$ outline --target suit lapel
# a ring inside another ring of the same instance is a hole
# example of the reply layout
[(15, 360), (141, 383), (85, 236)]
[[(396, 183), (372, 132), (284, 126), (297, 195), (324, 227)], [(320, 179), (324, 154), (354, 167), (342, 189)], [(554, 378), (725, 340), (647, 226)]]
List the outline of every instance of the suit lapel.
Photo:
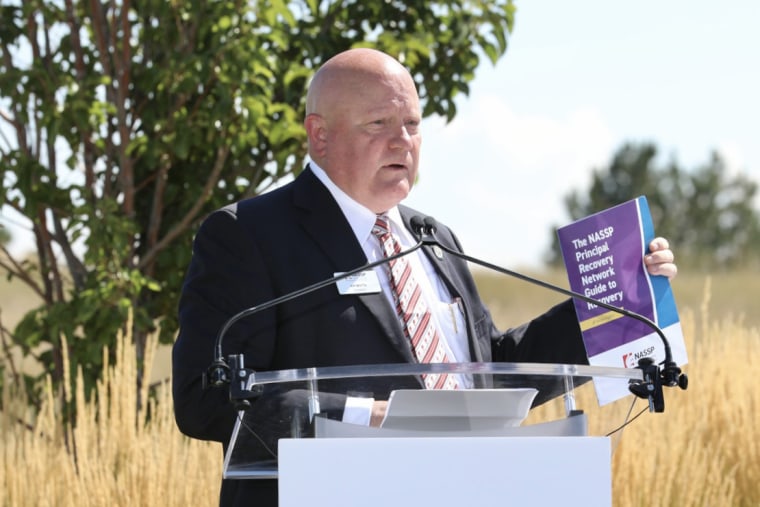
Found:
[(393, 307), (383, 293), (379, 294), (365, 295), (360, 295), (359, 299), (369, 310), (376, 318), (385, 336), (389, 337), (392, 344), (401, 354), (406, 362), (412, 363), (417, 361), (412, 349), (409, 341), (406, 337), (400, 323), (399, 318)]
[(324, 253), (334, 271), (349, 271), (367, 262), (361, 247), (356, 240), (349, 225), (339, 207), (328, 191), (310, 170), (306, 170), (296, 180), (294, 190), (294, 203), (299, 212), (299, 219), (303, 228)]
[[(334, 273), (345, 272), (359, 267), (367, 263), (367, 259), (348, 222), (329, 191), (308, 168), (298, 177), (294, 191), (294, 202), (297, 208), (301, 210), (301, 223), (307, 234), (318, 244), (332, 264), (331, 268)], [(396, 312), (383, 293), (355, 295), (374, 316), (384, 335), (388, 337), (392, 344), (402, 355), (406, 361), (414, 362), (415, 358), (410, 345), (404, 334)]]

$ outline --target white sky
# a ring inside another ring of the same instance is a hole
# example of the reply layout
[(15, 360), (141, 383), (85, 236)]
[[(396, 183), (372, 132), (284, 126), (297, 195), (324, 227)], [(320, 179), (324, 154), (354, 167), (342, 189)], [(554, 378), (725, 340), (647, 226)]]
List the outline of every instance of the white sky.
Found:
[[(537, 265), (549, 245), (551, 225), (567, 223), (562, 197), (571, 189), (587, 189), (592, 168), (606, 166), (615, 151), (626, 141), (653, 141), (659, 148), (664, 161), (673, 156), (683, 168), (692, 168), (707, 161), (712, 150), (719, 150), (734, 170), (744, 171), (760, 182), (760, 1), (752, 0), (640, 0), (632, 3), (619, 0), (518, 0), (516, 21), (507, 52), (495, 67), (484, 60), (472, 84), (470, 96), (458, 99), (458, 115), (449, 126), (439, 119), (424, 120), (421, 176), (407, 203), (453, 227), (468, 254), (513, 269)], [(17, 240), (12, 250), (22, 247)]]
[(678, 0), (625, 2), (610, 0), (518, 0), (516, 21), (506, 54), (494, 68), (487, 60), (476, 73), (469, 97), (459, 99), (457, 117), (447, 126), (439, 119), (424, 120), (420, 182), (406, 202), (454, 228), (468, 254), (512, 269), (537, 265), (548, 248), (552, 225), (568, 223), (562, 197), (571, 189), (587, 190), (592, 169), (606, 166), (614, 153), (625, 141), (652, 142), (659, 148), (663, 163), (674, 157), (682, 168), (692, 169), (708, 161), (713, 149), (722, 153), (732, 170), (744, 171), (760, 182), (760, 1), (750, 0)]

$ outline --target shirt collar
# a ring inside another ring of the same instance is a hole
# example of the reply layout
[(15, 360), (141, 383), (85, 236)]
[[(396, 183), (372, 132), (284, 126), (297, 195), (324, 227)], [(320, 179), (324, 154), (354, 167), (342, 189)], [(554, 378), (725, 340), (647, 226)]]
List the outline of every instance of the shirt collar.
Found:
[[(357, 202), (336, 185), (322, 168), (313, 161), (309, 161), (309, 166), (314, 174), (327, 188), (337, 203), (346, 218), (356, 237), (362, 243), (370, 237), (377, 215), (369, 209)], [(398, 207), (395, 206), (385, 213), (390, 219), (392, 230), (397, 233), (404, 230), (404, 227)]]

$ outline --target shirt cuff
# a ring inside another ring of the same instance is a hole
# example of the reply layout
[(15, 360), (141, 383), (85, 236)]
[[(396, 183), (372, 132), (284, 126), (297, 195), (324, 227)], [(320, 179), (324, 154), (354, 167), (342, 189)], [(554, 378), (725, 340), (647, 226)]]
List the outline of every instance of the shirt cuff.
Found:
[(374, 402), (374, 398), (356, 397), (348, 397), (347, 396), (343, 415), (342, 422), (356, 425), (369, 426)]

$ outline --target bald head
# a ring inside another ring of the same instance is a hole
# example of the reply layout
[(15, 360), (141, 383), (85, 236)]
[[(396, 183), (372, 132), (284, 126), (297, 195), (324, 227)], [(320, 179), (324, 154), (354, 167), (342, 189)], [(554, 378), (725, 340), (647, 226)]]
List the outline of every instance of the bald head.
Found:
[(306, 108), (306, 114), (322, 114), (333, 109), (347, 94), (360, 94), (366, 91), (367, 83), (377, 82), (393, 76), (406, 81), (411, 87), (415, 87), (413, 80), (405, 67), (390, 55), (377, 50), (366, 48), (357, 48), (345, 51), (331, 58), (321, 66), (312, 79), (307, 93)]
[(414, 81), (407, 69), (389, 55), (372, 49), (362, 48), (345, 51), (328, 60), (316, 73), (310, 85), (307, 97), (305, 125), (308, 138), (310, 158), (323, 168), (333, 182), (356, 201), (376, 212), (385, 212), (406, 197), (416, 176), (421, 139), (418, 129), (421, 118), (419, 99)]

